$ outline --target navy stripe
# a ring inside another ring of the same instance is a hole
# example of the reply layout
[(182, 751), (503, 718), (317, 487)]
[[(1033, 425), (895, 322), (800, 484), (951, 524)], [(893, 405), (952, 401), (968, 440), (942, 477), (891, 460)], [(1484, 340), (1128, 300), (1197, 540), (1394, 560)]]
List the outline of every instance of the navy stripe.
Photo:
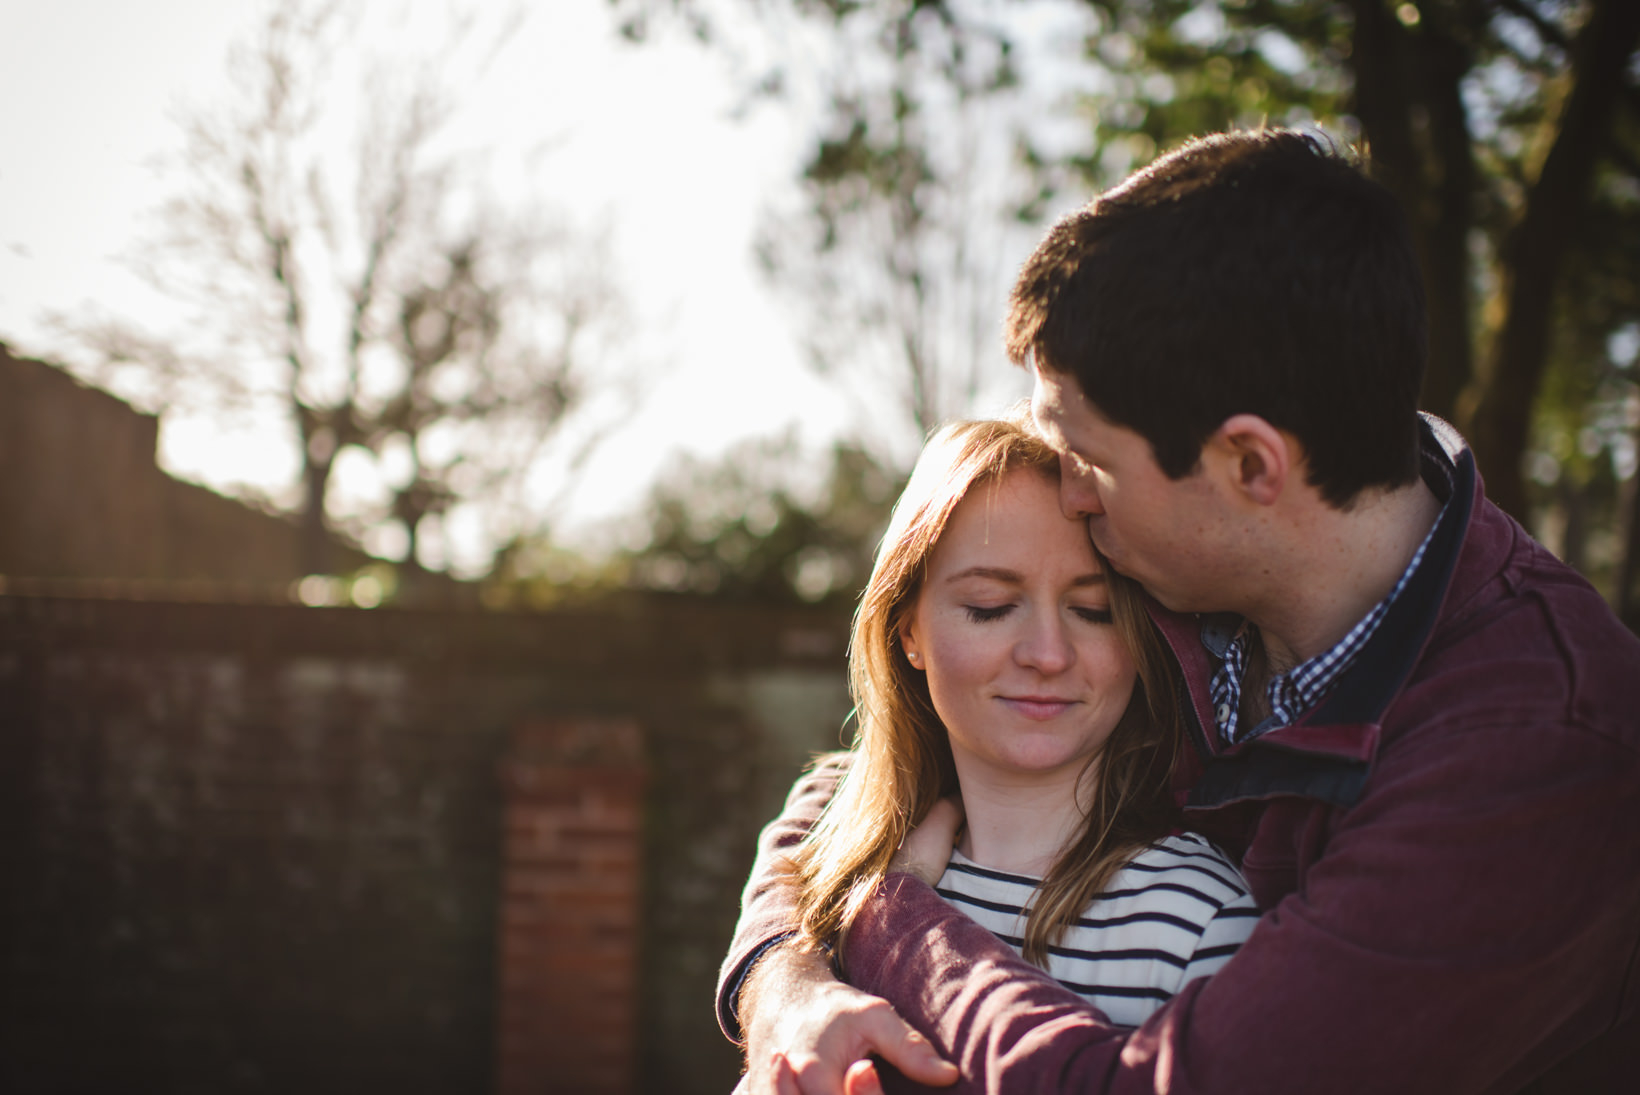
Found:
[(1026, 911), (1014, 904), (992, 901), (972, 896), (959, 891), (944, 888), (936, 887), (936, 894), (949, 901), (983, 908), (994, 911), (1019, 915)]
[(1221, 909), (1217, 919), (1236, 918), (1250, 918), (1257, 919), (1262, 916), (1262, 911), (1255, 906), (1230, 906)]
[(948, 864), (948, 870), (980, 877), (1027, 886), (1034, 888), (1040, 884), (1040, 880), (1032, 877), (1009, 874), (971, 864), (959, 863), (953, 861)]
[(1169, 856), (1179, 862), (1173, 865), (1183, 867), (1188, 865), (1186, 861), (1199, 861), (1212, 866), (1222, 867), (1234, 871), (1236, 866), (1219, 853), (1210, 849), (1199, 852), (1188, 852), (1165, 847), (1153, 850), (1157, 853)]
[(1180, 883), (1162, 881), (1151, 883), (1143, 887), (1104, 891), (1095, 898), (1095, 902), (1102, 902), (1110, 899), (1137, 896), (1162, 891), (1177, 893), (1193, 898), (1215, 909), (1221, 908), (1226, 904), (1226, 900), (1209, 895), (1193, 887)]
[(1201, 932), (1201, 926), (1197, 923), (1172, 914), (1161, 912), (1142, 912), (1119, 917), (1105, 918), (1083, 917), (1075, 921), (1076, 926), (1093, 928), (1119, 926), (1134, 923), (1165, 923), (1181, 928), (1199, 936)]
[[(1053, 955), (1093, 962), (1159, 961), (1183, 970), (1192, 959), (1165, 951), (1152, 949), (1135, 949), (1096, 951), (1088, 951), (1051, 944), (1047, 949)], [(993, 933), (1002, 941), (1018, 949), (1023, 949), (1024, 938), (997, 933)]]
[(1205, 866), (1189, 863), (1165, 864), (1155, 864), (1132, 862), (1123, 869), (1149, 873), (1158, 873), (1177, 870), (1194, 872), (1210, 878), (1231, 890), (1238, 896), (1246, 895), (1247, 891), (1239, 884), (1224, 874)]
[(1089, 951), (1052, 945), (1048, 950), (1055, 955), (1093, 962), (1143, 961), (1148, 962), (1161, 962), (1182, 969), (1189, 965), (1191, 958), (1156, 949), (1129, 949), (1125, 950)]
[[(1168, 913), (1156, 911), (1148, 911), (1107, 918), (1082, 917), (1074, 921), (1075, 926), (1091, 928), (1111, 927), (1137, 923), (1165, 923), (1181, 928), (1199, 936), (1201, 932), (1201, 925), (1193, 921)], [(944, 888), (936, 888), (936, 893), (948, 901), (1018, 916), (1024, 911), (1017, 905), (987, 900)]]
[(1193, 960), (1211, 959), (1231, 955), (1239, 949), (1240, 943), (1226, 944), (1198, 949), (1193, 956)]
[(1141, 987), (1091, 985), (1061, 980), (1062, 985), (1072, 991), (1085, 996), (1101, 996), (1117, 998), (1128, 998), (1151, 999), (1165, 1001), (1171, 998), (1172, 994), (1163, 989), (1149, 986)]
[(1155, 845), (1152, 850), (1158, 852), (1174, 856), (1180, 859), (1188, 859), (1205, 860), (1219, 865), (1228, 862), (1204, 840), (1194, 839), (1189, 842), (1198, 845), (1203, 849), (1199, 851), (1187, 851), (1173, 847), (1169, 844)]
[[(1230, 877), (1200, 865), (1192, 863), (1154, 864), (1132, 861), (1121, 869), (1151, 873), (1158, 873), (1175, 870), (1195, 872), (1218, 882), (1238, 896), (1245, 896), (1248, 892)], [(970, 864), (953, 862), (948, 864), (948, 870), (963, 874), (1024, 886), (1034, 889), (1041, 884), (1039, 879), (1002, 872)], [(1213, 852), (1195, 853), (1179, 852), (1174, 849), (1158, 846), (1150, 850), (1166, 852), (1181, 858), (1203, 859), (1221, 866), (1224, 861)], [(1129, 896), (1147, 889), (1169, 888), (1167, 883), (1150, 885), (1138, 890), (1107, 891), (1100, 897)], [(1198, 891), (1188, 891), (1211, 904), (1223, 905), (1223, 900), (1208, 897)]]
[[(1133, 861), (1126, 865), (1125, 869), (1156, 873), (1174, 870), (1189, 871), (1210, 875), (1215, 878), (1222, 878), (1223, 876), (1202, 863), (1188, 862), (1157, 863), (1151, 862)], [(1216, 863), (1220, 862), (1207, 853), (1199, 856), (1192, 855), (1189, 857)], [(1173, 855), (1182, 860), (1186, 855), (1174, 853), (1172, 849), (1160, 849)]]

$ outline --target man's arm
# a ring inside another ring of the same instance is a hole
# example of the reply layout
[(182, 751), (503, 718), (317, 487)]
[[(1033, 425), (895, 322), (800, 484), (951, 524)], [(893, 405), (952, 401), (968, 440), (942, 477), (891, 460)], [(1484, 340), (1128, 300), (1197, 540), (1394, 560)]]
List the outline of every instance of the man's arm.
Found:
[(869, 1059), (874, 1054), (896, 1064), (913, 1080), (941, 1087), (956, 1081), (956, 1068), (939, 1057), (927, 1040), (897, 1016), (889, 1004), (835, 979), (827, 958), (786, 943), (771, 949), (754, 965), (742, 995), (747, 1054), (746, 1092), (804, 1095), (881, 1095), (880, 1081)]
[[(826, 958), (787, 941), (796, 928), (796, 889), (779, 867), (778, 859), (801, 841), (834, 793), (851, 757), (836, 753), (823, 759), (795, 785), (780, 816), (760, 834), (757, 858), (743, 896), (742, 914), (730, 952), (719, 973), (718, 1017), (725, 1034), (747, 1047), (748, 1074), (740, 1090), (754, 1093), (795, 1091), (808, 1095), (834, 1095), (876, 1090), (875, 1071), (856, 1064), (871, 1053), (880, 1054), (911, 1078), (932, 1085), (947, 1085), (956, 1079), (954, 1067), (940, 1058), (922, 1035), (904, 1023), (884, 1001), (837, 981)], [(944, 833), (945, 859), (959, 814), (951, 810)]]
[(1481, 1092), (1518, 1090), (1584, 1043), (1633, 1022), (1636, 992), (1632, 970), (1640, 915), (1640, 841), (1635, 836), (1636, 756), (1622, 744), (1582, 729), (1538, 725), (1486, 726), (1424, 743), (1404, 741), (1380, 762), (1375, 792), (1304, 839), (1327, 841), (1300, 888), (1266, 915), (1245, 946), (1216, 976), (1194, 981), (1136, 1032), (1123, 1029), (1027, 964), (909, 875), (892, 875), (849, 934), (849, 980), (888, 1001), (962, 1069), (959, 1091), (1150, 1092)]
[(779, 860), (801, 841), (834, 794), (839, 781), (848, 768), (851, 755), (840, 752), (821, 758), (792, 788), (781, 814), (763, 829), (758, 840), (756, 858), (742, 896), (742, 911), (729, 951), (720, 970), (717, 995), (718, 1023), (726, 1036), (739, 1044), (743, 1039), (738, 1009), (746, 978), (759, 958), (796, 931), (796, 885), (778, 869)]

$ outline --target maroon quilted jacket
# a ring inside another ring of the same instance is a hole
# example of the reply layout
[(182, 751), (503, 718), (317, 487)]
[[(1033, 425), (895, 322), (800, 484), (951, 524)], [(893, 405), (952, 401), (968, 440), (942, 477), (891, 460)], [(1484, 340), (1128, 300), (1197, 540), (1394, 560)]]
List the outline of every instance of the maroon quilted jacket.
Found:
[[(909, 876), (891, 875), (847, 939), (850, 981), (890, 1002), (963, 1069), (957, 1092), (1479, 1093), (1640, 1092), (1640, 643), (1619, 624), (1595, 592), (1485, 499), (1470, 455), (1450, 433), (1439, 437), (1455, 460), (1456, 487), (1422, 565), (1358, 661), (1323, 702), (1299, 721), (1231, 749), (1206, 733), (1210, 666), (1195, 617), (1157, 616), (1182, 666), (1198, 724), (1177, 784), (1192, 822), (1235, 852), (1265, 915), (1242, 950), (1215, 976), (1192, 982), (1138, 1030), (1117, 1028)], [(791, 895), (768, 871), (768, 857), (800, 837), (829, 795), (836, 769), (824, 769), (797, 787), (784, 815), (766, 830), (718, 997), (720, 1021), (735, 1036), (734, 993), (751, 957), (791, 928)]]

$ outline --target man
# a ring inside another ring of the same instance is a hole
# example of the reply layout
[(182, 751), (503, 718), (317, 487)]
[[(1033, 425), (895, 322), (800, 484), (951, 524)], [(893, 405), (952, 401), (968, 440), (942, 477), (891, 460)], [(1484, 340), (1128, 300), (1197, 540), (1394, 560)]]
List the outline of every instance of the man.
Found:
[(1425, 359), (1422, 293), (1403, 218), (1388, 194), (1314, 136), (1268, 130), (1203, 138), (1170, 154), (1055, 227), (1024, 266), (1010, 302), (1008, 352), (1035, 370), (1034, 416), (1063, 461), (1062, 501), (1114, 566), (1145, 584), (1189, 691), (1191, 721), (1179, 783), (1187, 821), (1237, 853), (1264, 918), (1219, 974), (1192, 982), (1136, 1032), (1117, 1028), (944, 903), (928, 885), (944, 867), (912, 853), (868, 905), (843, 947), (851, 988), (832, 980), (823, 961), (783, 945), (792, 897), (768, 862), (815, 817), (835, 772), (804, 782), (765, 838), (719, 998), (725, 1031), (747, 1030), (751, 1091), (872, 1091), (874, 1052), (926, 1085), (957, 1083), (957, 1090), (1072, 1092), (1625, 1092), (1640, 1084), (1640, 824), (1640, 647), (1593, 591), (1484, 498), (1471, 456), (1451, 429), (1414, 411)]

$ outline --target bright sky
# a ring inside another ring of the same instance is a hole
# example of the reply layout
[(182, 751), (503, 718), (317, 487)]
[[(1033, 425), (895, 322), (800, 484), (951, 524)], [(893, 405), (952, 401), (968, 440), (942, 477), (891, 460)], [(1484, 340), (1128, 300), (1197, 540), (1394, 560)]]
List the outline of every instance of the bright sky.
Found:
[[(793, 173), (802, 134), (778, 110), (762, 109), (739, 121), (729, 117), (736, 95), (721, 59), (672, 34), (659, 43), (631, 47), (615, 36), (605, 0), (556, 0), (538, 6), (489, 82), (483, 115), (491, 119), (497, 145), (556, 142), (548, 162), (553, 200), (590, 224), (603, 217), (613, 226), (618, 278), (632, 300), (645, 348), (664, 362), (631, 426), (601, 449), (569, 503), (571, 519), (585, 523), (636, 503), (647, 481), (680, 447), (710, 453), (749, 433), (771, 433), (800, 420), (805, 438), (817, 443), (841, 427), (843, 404), (801, 366), (787, 305), (763, 284), (750, 259), (750, 238), (760, 207)], [(144, 215), (167, 190), (154, 161), (177, 142), (176, 113), (221, 86), (229, 43), (257, 22), (260, 5), (252, 0), (51, 0), (0, 0), (0, 218), (0, 337), (22, 352), (53, 357), (54, 341), (41, 316), (88, 306), (151, 318), (162, 305), (119, 261), (143, 233)], [(161, 461), (172, 473), (220, 486), (249, 482), (271, 493), (293, 472), (292, 457), (267, 437), (225, 434), (208, 422), (175, 421), (162, 434)]]

